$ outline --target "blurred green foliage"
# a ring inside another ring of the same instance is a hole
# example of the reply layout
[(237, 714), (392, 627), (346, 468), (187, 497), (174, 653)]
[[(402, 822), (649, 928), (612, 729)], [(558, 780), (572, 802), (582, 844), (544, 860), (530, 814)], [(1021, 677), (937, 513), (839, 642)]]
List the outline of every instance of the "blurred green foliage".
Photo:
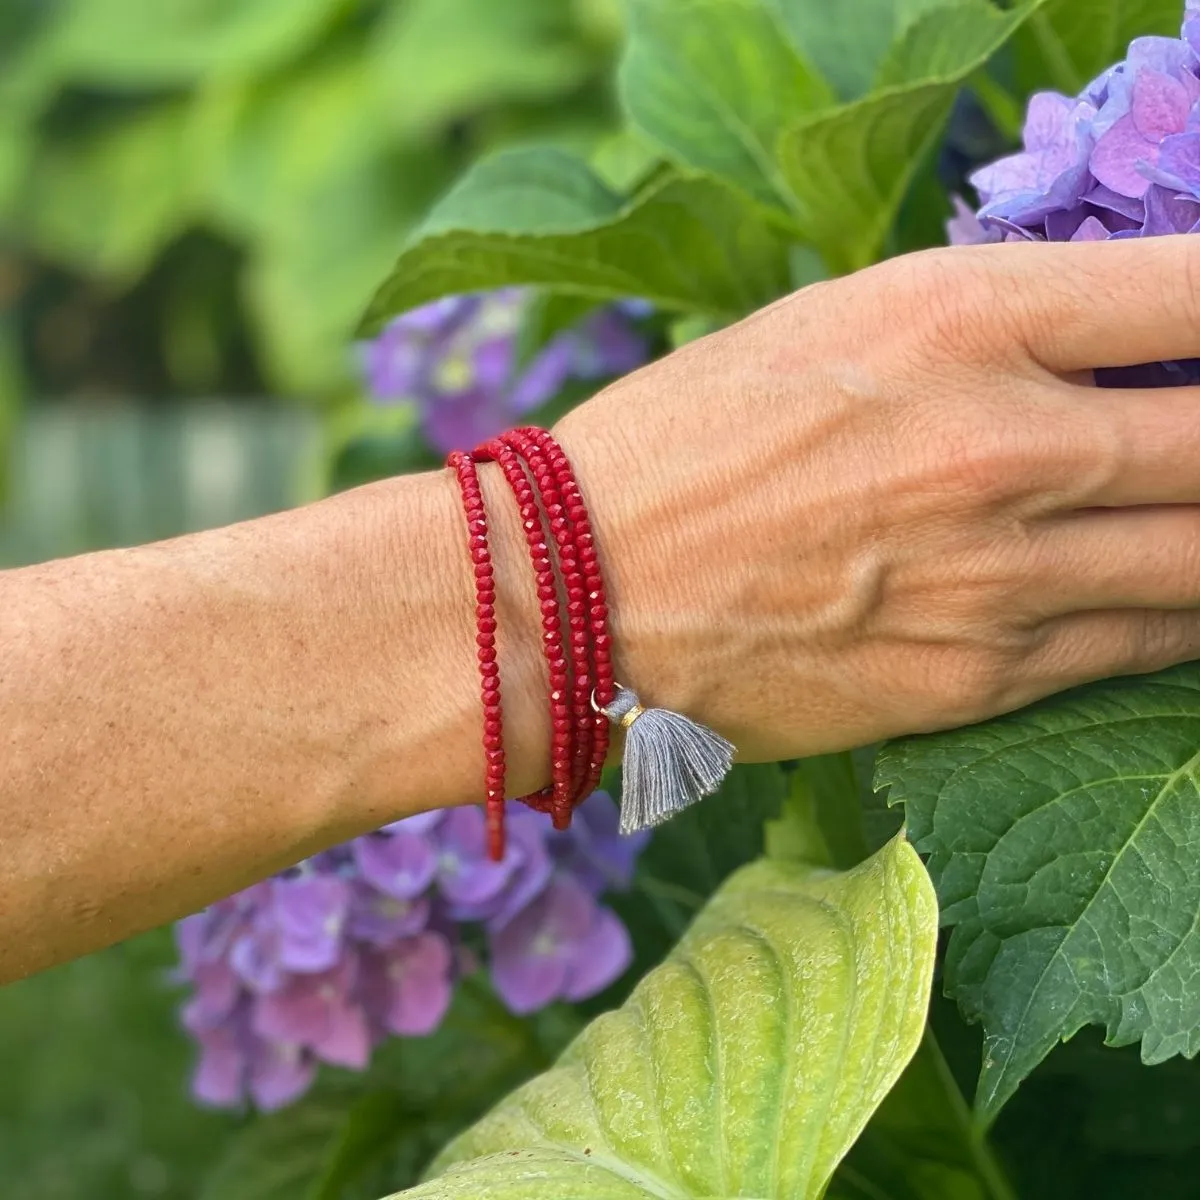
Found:
[(0, 1193), (8, 1200), (74, 1200), (85, 1195), (94, 1200), (189, 1200), (214, 1151), (239, 1125), (238, 1118), (198, 1110), (186, 1092), (192, 1050), (179, 1030), (175, 1014), (176, 992), (165, 984), (174, 956), (172, 937), (165, 929), (0, 991)]
[[(412, 223), (462, 167), (486, 148), (534, 137), (589, 152), (616, 126), (608, 78), (622, 30), (616, 0), (62, 0), (9, 0), (0, 11), (0, 248), (21, 284), (11, 299), (36, 390), (71, 388), (81, 380), (131, 392), (268, 391), (308, 397), (330, 396), (354, 384), (348, 341), (356, 319)], [(136, 346), (124, 363), (115, 361), (113, 341)]]

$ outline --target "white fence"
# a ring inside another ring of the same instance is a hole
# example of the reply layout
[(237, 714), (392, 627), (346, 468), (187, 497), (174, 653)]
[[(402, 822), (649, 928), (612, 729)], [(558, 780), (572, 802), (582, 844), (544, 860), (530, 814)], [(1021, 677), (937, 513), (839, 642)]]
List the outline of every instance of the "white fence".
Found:
[(18, 429), (7, 474), (6, 501), (0, 509), (0, 566), (15, 566), (106, 547), (132, 545), (246, 519), (312, 500), (319, 476), (320, 431), (316, 416), (298, 409), (227, 403), (209, 403), (163, 408), (51, 405), (33, 409)]

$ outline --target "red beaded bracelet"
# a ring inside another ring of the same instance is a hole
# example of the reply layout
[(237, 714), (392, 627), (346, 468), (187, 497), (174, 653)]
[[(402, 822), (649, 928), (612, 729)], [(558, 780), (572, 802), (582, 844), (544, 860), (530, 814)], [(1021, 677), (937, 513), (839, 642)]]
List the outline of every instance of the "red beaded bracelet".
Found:
[[(590, 519), (579, 485), (565, 453), (548, 431), (528, 426), (499, 436), (470, 453), (454, 452), (446, 462), (455, 472), (461, 489), (476, 584), (477, 653), (484, 713), (485, 799), (489, 855), (498, 861), (504, 854), (505, 764), (495, 608), (495, 583), (484, 503), (475, 463), (497, 462), (517, 502), (535, 576), (549, 681), (549, 705), (552, 734), (552, 781), (521, 801), (551, 815), (556, 828), (566, 829), (573, 810), (598, 786), (610, 743), (609, 721), (626, 730), (620, 830), (625, 833), (657, 824), (717, 788), (732, 764), (734, 747), (716, 734), (678, 714), (642, 706), (634, 693), (615, 684), (607, 597)], [(564, 640), (563, 596), (567, 636)]]
[(499, 668), (496, 655), (495, 583), (489, 548), (486, 513), (475, 464), (469, 455), (456, 451), (450, 455), (446, 464), (455, 471), (461, 489), (475, 578), (477, 642), (484, 722), (483, 742), (486, 760), (485, 789), (485, 806), (489, 855), (498, 862), (504, 855), (504, 794), (505, 772)]

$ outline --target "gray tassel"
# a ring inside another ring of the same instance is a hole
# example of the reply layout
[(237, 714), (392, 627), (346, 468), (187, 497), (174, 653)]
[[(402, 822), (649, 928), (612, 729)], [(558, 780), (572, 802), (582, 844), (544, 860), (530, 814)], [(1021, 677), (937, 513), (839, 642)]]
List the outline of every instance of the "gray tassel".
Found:
[(620, 833), (629, 834), (662, 823), (700, 799), (717, 791), (732, 765), (736, 747), (713, 731), (671, 711), (642, 707), (633, 691), (619, 687), (614, 701), (602, 710), (607, 718), (627, 730), (622, 775)]

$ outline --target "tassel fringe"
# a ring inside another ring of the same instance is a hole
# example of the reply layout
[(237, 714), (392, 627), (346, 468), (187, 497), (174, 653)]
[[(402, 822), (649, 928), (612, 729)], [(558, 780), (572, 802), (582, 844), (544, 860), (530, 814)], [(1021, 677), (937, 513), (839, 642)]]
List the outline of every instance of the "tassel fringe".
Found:
[(610, 721), (627, 729), (622, 778), (620, 833), (629, 834), (661, 824), (704, 797), (717, 791), (732, 766), (736, 747), (715, 732), (681, 715), (662, 709), (642, 707), (633, 691), (620, 687), (613, 702), (602, 710)]

